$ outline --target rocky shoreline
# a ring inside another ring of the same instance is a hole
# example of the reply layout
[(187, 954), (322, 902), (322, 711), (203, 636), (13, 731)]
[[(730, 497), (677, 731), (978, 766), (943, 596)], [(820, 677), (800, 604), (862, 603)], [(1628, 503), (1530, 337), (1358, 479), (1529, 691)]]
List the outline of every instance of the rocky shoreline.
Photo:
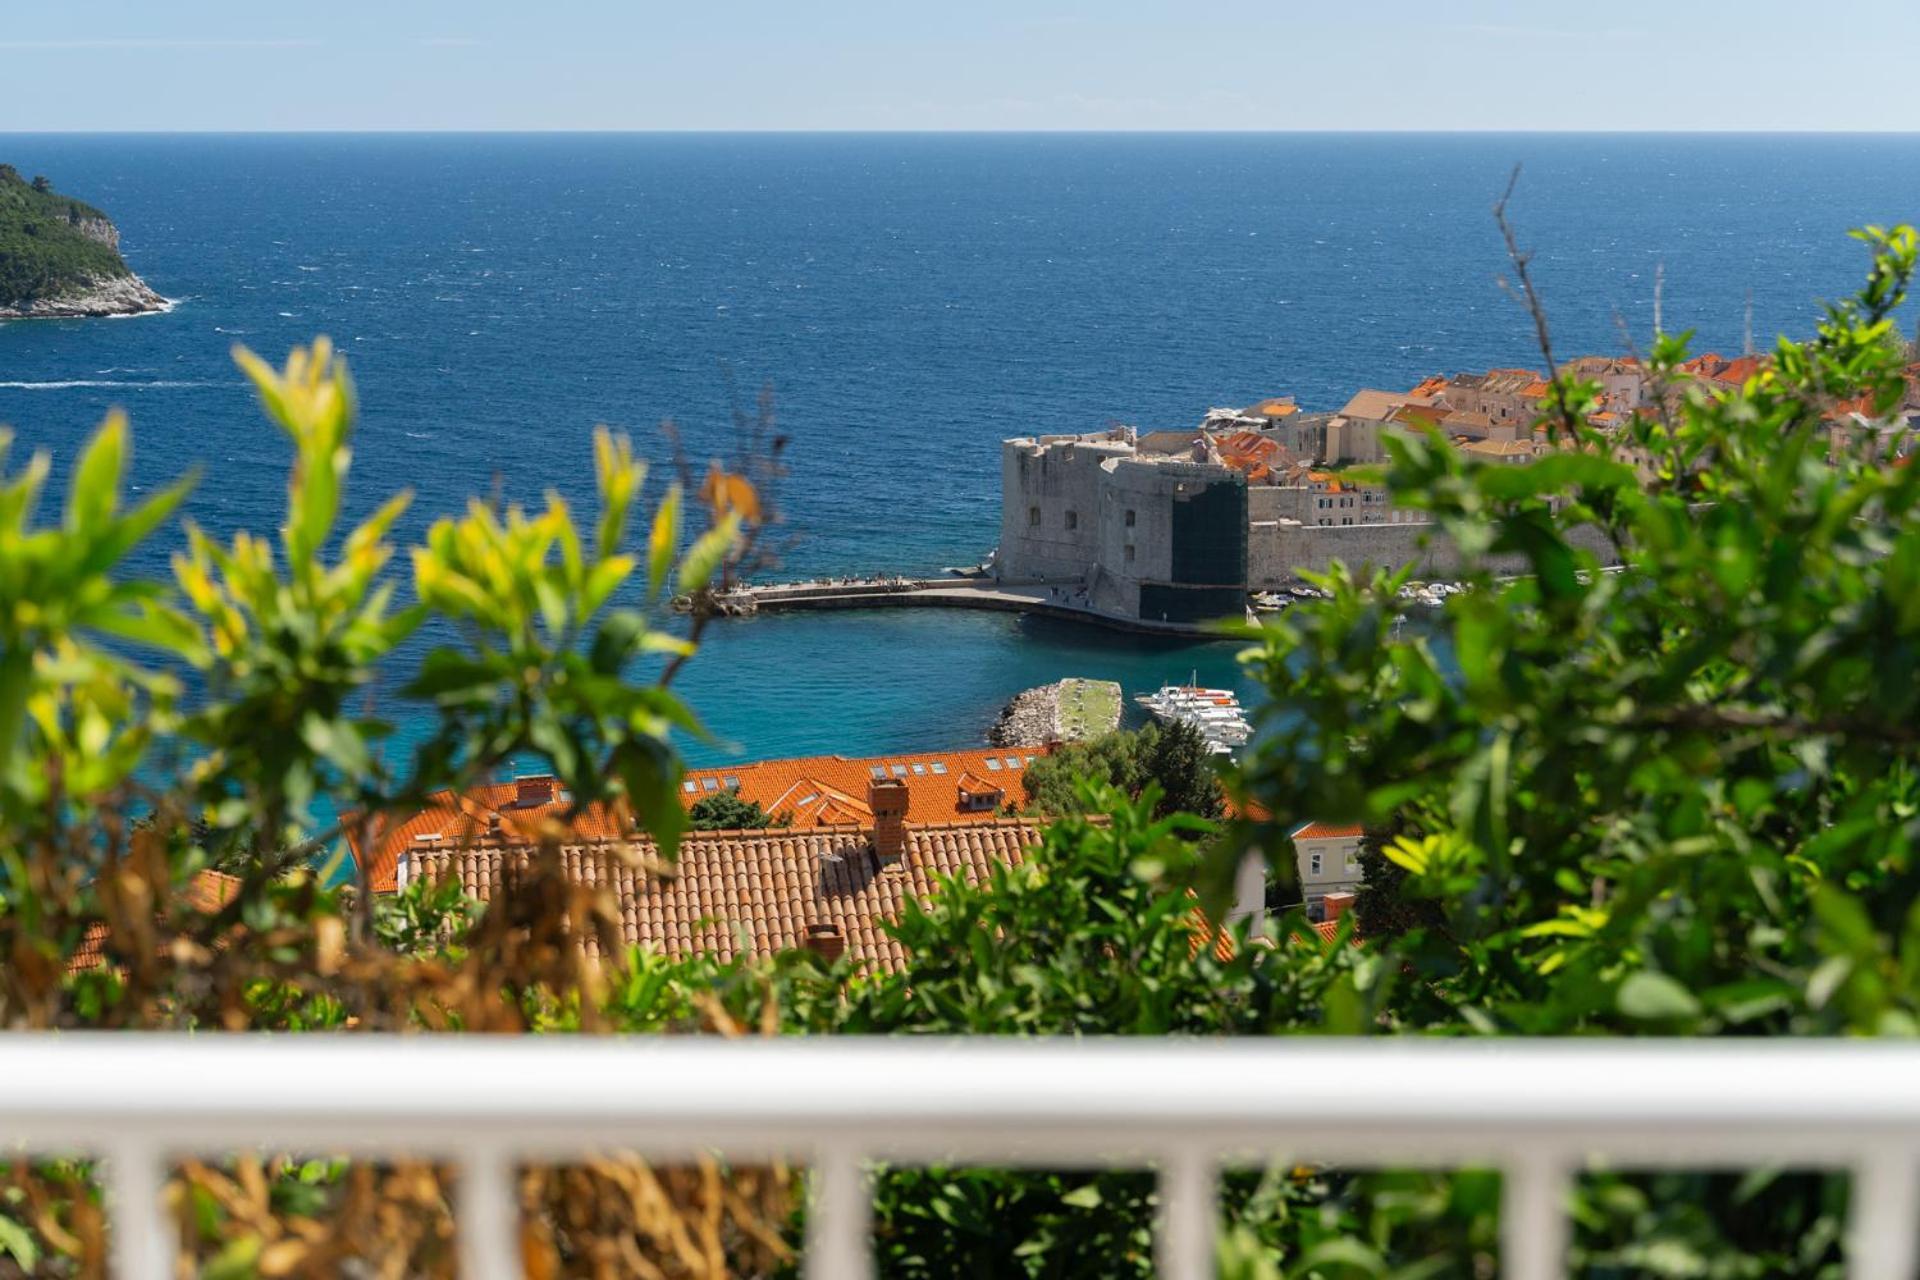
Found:
[(1048, 745), (1057, 739), (1060, 685), (1054, 684), (1026, 690), (1016, 696), (1009, 702), (988, 732), (988, 744), (995, 747), (1022, 748)]
[(42, 319), (129, 316), (168, 311), (173, 305), (137, 276), (130, 275), (114, 277), (95, 277), (82, 288), (51, 297), (30, 299), (0, 306), (0, 319)]

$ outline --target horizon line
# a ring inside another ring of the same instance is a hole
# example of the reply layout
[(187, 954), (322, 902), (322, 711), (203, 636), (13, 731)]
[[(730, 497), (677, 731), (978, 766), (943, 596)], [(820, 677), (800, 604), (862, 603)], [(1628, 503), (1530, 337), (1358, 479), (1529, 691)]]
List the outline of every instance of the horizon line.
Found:
[(157, 128), (0, 129), (0, 137), (125, 137), (428, 136), (817, 136), (879, 137), (950, 136), (1064, 136), (1109, 137), (1164, 136), (1211, 137), (1512, 137), (1842, 137), (1871, 138), (1920, 136), (1920, 129), (1725, 128), (1715, 127), (1639, 129), (1559, 128), (1157, 128), (1081, 128), (1063, 127), (1005, 128), (933, 127), (928, 128), (634, 127), (565, 126), (546, 128), (485, 128), (392, 126), (348, 127), (305, 126), (276, 129)]

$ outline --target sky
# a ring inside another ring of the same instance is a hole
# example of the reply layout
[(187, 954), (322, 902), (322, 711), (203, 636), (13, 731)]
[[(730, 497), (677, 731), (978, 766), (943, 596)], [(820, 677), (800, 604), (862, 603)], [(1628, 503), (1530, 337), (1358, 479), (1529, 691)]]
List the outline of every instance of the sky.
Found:
[(324, 6), (239, 0), (0, 0), (0, 131), (557, 130), (1920, 130), (1920, 97), (1910, 89), (1911, 51), (1920, 45), (1920, 0), (1609, 0), (1601, 5), (1550, 0), (978, 0), (934, 5), (918, 0), (333, 0)]

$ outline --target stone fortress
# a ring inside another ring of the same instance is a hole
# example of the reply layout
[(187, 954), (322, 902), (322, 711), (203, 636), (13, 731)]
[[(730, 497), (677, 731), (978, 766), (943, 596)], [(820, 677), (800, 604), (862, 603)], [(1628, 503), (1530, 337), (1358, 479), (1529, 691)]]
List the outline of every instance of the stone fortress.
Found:
[[(1337, 561), (1395, 568), (1412, 564), (1416, 578), (1445, 578), (1461, 568), (1459, 554), (1422, 513), (1394, 508), (1384, 487), (1355, 482), (1342, 467), (1383, 460), (1392, 433), (1436, 430), (1468, 454), (1494, 464), (1523, 464), (1553, 447), (1535, 425), (1550, 387), (1529, 369), (1429, 378), (1408, 392), (1361, 390), (1337, 413), (1305, 413), (1289, 398), (1274, 398), (1242, 410), (1213, 409), (1195, 429), (1142, 433), (1125, 426), (1088, 434), (1021, 437), (1002, 442), (1002, 524), (992, 574), (1005, 587), (1045, 587), (1051, 600), (1124, 624), (1176, 631), (1246, 615), (1249, 592), (1283, 589)], [(1631, 360), (1593, 358), (1574, 362), (1569, 373), (1599, 381), (1604, 391), (1598, 426), (1617, 425), (1647, 403), (1647, 386)]]

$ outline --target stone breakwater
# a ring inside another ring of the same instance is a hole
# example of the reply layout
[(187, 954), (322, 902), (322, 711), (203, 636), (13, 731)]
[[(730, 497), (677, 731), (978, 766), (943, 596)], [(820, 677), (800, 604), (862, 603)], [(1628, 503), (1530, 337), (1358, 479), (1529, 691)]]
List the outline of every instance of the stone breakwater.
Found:
[(167, 311), (172, 304), (148, 286), (136, 275), (97, 277), (87, 282), (85, 286), (54, 296), (28, 300), (9, 305), (0, 305), (0, 319), (98, 317), (137, 315)]
[(989, 746), (1019, 748), (1044, 746), (1057, 740), (1059, 733), (1058, 721), (1061, 685), (1055, 684), (1025, 690), (1009, 702), (988, 732)]

